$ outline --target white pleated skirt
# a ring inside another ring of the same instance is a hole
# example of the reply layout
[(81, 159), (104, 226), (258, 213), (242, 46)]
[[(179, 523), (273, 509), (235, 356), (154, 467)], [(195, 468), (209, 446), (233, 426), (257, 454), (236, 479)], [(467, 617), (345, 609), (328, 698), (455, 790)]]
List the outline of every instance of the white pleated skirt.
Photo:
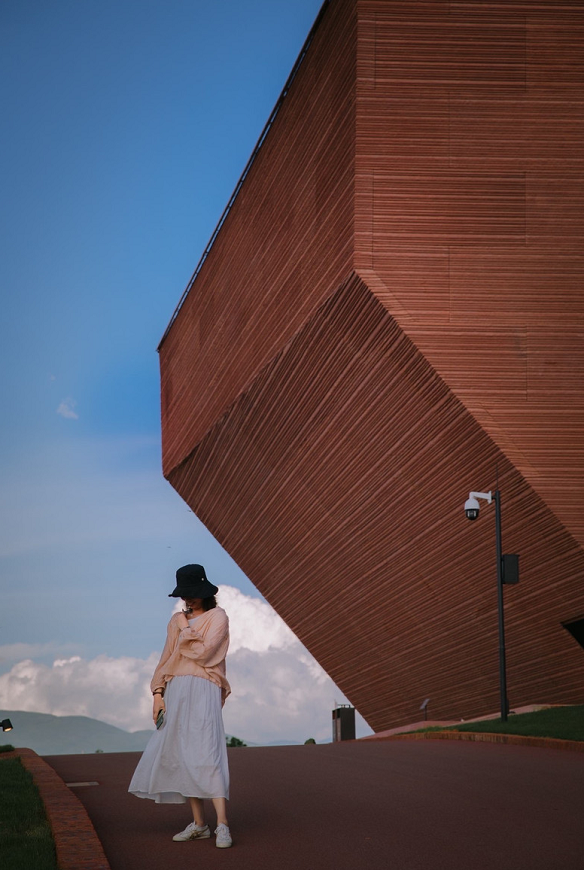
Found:
[(222, 717), (221, 688), (209, 680), (194, 676), (175, 676), (168, 682), (165, 694), (166, 715), (164, 725), (153, 734), (138, 764), (128, 790), (138, 797), (152, 799), (159, 803), (184, 803), (188, 797), (208, 798), (229, 797), (229, 776), (226, 743)]

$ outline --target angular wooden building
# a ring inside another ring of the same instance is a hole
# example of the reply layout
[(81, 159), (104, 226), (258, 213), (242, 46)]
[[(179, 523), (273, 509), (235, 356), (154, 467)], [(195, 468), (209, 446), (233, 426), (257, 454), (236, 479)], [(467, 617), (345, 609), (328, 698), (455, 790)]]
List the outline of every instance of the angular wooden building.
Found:
[(584, 6), (580, 0), (329, 0), (323, 8), (257, 149), (161, 343), (163, 464), (166, 477), (377, 731), (418, 719), (421, 702), (429, 697), (431, 718), (469, 717), (498, 710), (499, 696), (494, 508), (484, 505), (479, 522), (467, 522), (462, 508), (470, 490), (501, 489), (504, 552), (520, 553), (521, 582), (505, 589), (508, 684), (510, 704), (584, 702)]

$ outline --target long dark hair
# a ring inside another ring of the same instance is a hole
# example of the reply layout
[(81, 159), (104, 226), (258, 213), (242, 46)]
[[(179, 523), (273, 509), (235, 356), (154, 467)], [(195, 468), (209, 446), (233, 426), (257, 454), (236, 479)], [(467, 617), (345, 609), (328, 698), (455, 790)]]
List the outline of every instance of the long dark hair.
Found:
[(206, 612), (212, 609), (216, 608), (217, 604), (215, 596), (210, 596), (202, 599), (202, 606), (204, 611)]

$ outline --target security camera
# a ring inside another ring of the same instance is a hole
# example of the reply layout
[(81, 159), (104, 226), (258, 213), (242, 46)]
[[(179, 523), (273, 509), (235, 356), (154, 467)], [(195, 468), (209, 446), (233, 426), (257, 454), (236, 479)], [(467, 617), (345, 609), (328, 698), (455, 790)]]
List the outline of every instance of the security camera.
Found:
[(467, 518), (472, 521), (478, 519), (480, 507), (479, 504), (478, 499), (486, 500), (489, 505), (492, 501), (492, 492), (484, 493), (486, 492), (478, 492), (470, 491), (468, 500), (465, 503), (465, 513)]
[(477, 499), (471, 496), (465, 503), (465, 513), (467, 518), (472, 521), (478, 519), (480, 507)]

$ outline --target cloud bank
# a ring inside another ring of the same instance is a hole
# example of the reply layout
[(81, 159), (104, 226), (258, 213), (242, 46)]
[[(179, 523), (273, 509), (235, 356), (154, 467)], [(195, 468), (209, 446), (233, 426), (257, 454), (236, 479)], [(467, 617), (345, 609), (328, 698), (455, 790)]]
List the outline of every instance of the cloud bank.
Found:
[[(225, 731), (253, 743), (302, 742), (310, 737), (325, 741), (331, 736), (331, 711), (335, 703), (346, 703), (344, 696), (269, 604), (229, 586), (220, 586), (219, 602), (230, 615), (231, 643), (226, 666), (233, 691), (224, 708)], [(16, 663), (10, 671), (0, 676), (0, 708), (65, 715), (85, 715), (131, 731), (152, 727), (149, 683), (160, 653), (153, 652), (146, 658), (98, 656), (88, 661), (78, 656), (56, 658), (51, 666), (36, 661), (30, 657)], [(358, 736), (372, 732), (365, 722), (358, 716)], [(161, 626), (161, 645), (165, 627)]]

